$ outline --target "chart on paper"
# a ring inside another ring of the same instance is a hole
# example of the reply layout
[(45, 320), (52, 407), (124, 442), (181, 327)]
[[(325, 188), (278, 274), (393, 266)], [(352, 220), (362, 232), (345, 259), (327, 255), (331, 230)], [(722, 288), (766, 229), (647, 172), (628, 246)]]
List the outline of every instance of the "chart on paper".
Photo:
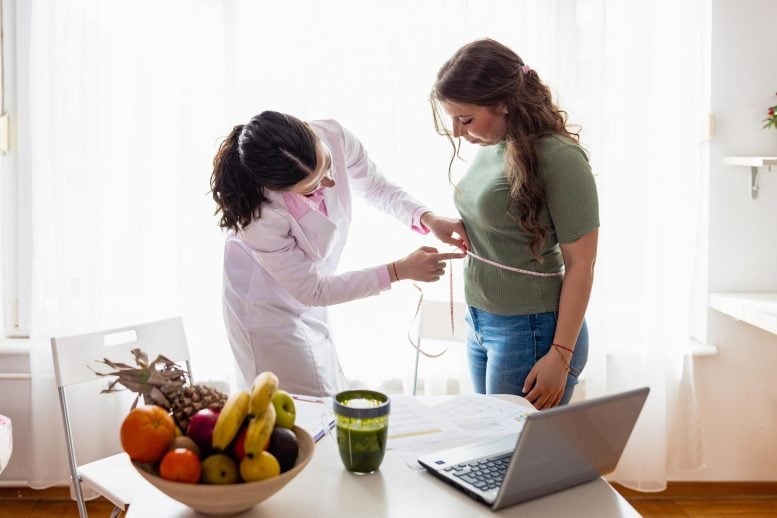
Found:
[(388, 435), (388, 447), (393, 448), (432, 441), (438, 441), (455, 436), (466, 435), (456, 425), (440, 418), (435, 412), (415, 398), (408, 396), (392, 396)]

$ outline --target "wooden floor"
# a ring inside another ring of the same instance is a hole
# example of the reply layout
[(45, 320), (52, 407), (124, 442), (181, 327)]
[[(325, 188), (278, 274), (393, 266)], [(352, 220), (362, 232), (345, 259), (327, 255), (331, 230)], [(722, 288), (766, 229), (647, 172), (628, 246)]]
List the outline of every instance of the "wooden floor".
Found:
[[(54, 488), (37, 491), (27, 488), (0, 488), (0, 518), (80, 518), (76, 502), (70, 499), (68, 488)], [(90, 517), (108, 518), (114, 507), (108, 500), (101, 498), (87, 502), (87, 511)]]
[(738, 483), (716, 482), (705, 483), (685, 482), (670, 482), (666, 491), (658, 493), (643, 493), (630, 490), (616, 484), (612, 484), (643, 517), (679, 518), (698, 517), (732, 518), (745, 517), (749, 518), (764, 517), (777, 517), (777, 482), (746, 482)]
[[(642, 493), (630, 490), (614, 484), (615, 488), (646, 518), (686, 518), (691, 517), (738, 518), (777, 517), (777, 483), (677, 483), (670, 483), (668, 490), (661, 493)], [(69, 497), (68, 488), (55, 488), (39, 491), (23, 488), (0, 488), (0, 518), (79, 518), (77, 506)], [(102, 498), (86, 503), (91, 517), (108, 517), (114, 506)]]

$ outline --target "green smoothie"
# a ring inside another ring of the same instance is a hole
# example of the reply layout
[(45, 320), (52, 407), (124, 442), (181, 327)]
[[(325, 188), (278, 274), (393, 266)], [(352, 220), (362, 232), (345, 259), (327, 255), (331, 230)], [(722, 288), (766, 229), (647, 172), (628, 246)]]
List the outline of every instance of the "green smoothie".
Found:
[(352, 418), (340, 416), (336, 416), (337, 426), (337, 440), (341, 458), (347, 470), (356, 473), (371, 473), (377, 470), (381, 463), (384, 456), (388, 429), (388, 415), (371, 418)]

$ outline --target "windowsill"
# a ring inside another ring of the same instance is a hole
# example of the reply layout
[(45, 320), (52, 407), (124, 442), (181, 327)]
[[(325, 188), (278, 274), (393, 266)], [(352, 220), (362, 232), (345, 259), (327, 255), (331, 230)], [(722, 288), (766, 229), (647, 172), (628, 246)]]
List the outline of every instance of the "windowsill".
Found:
[(739, 320), (777, 335), (777, 292), (717, 292), (709, 294), (709, 307)]
[(0, 354), (29, 354), (30, 348), (30, 343), (29, 338), (2, 338), (0, 341)]

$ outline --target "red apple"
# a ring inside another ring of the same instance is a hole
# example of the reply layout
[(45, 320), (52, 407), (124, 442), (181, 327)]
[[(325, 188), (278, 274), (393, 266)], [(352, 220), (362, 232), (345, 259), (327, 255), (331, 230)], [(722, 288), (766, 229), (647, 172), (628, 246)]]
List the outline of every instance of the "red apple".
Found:
[(245, 457), (245, 451), (244, 444), (247, 430), (247, 426), (244, 425), (239, 432), (235, 440), (233, 450), (234, 455), (237, 460), (240, 461)]
[(212, 438), (213, 430), (216, 424), (220, 411), (207, 408), (200, 410), (191, 417), (187, 430), (186, 435), (194, 441), (200, 449), (203, 458), (207, 457), (212, 450)]

